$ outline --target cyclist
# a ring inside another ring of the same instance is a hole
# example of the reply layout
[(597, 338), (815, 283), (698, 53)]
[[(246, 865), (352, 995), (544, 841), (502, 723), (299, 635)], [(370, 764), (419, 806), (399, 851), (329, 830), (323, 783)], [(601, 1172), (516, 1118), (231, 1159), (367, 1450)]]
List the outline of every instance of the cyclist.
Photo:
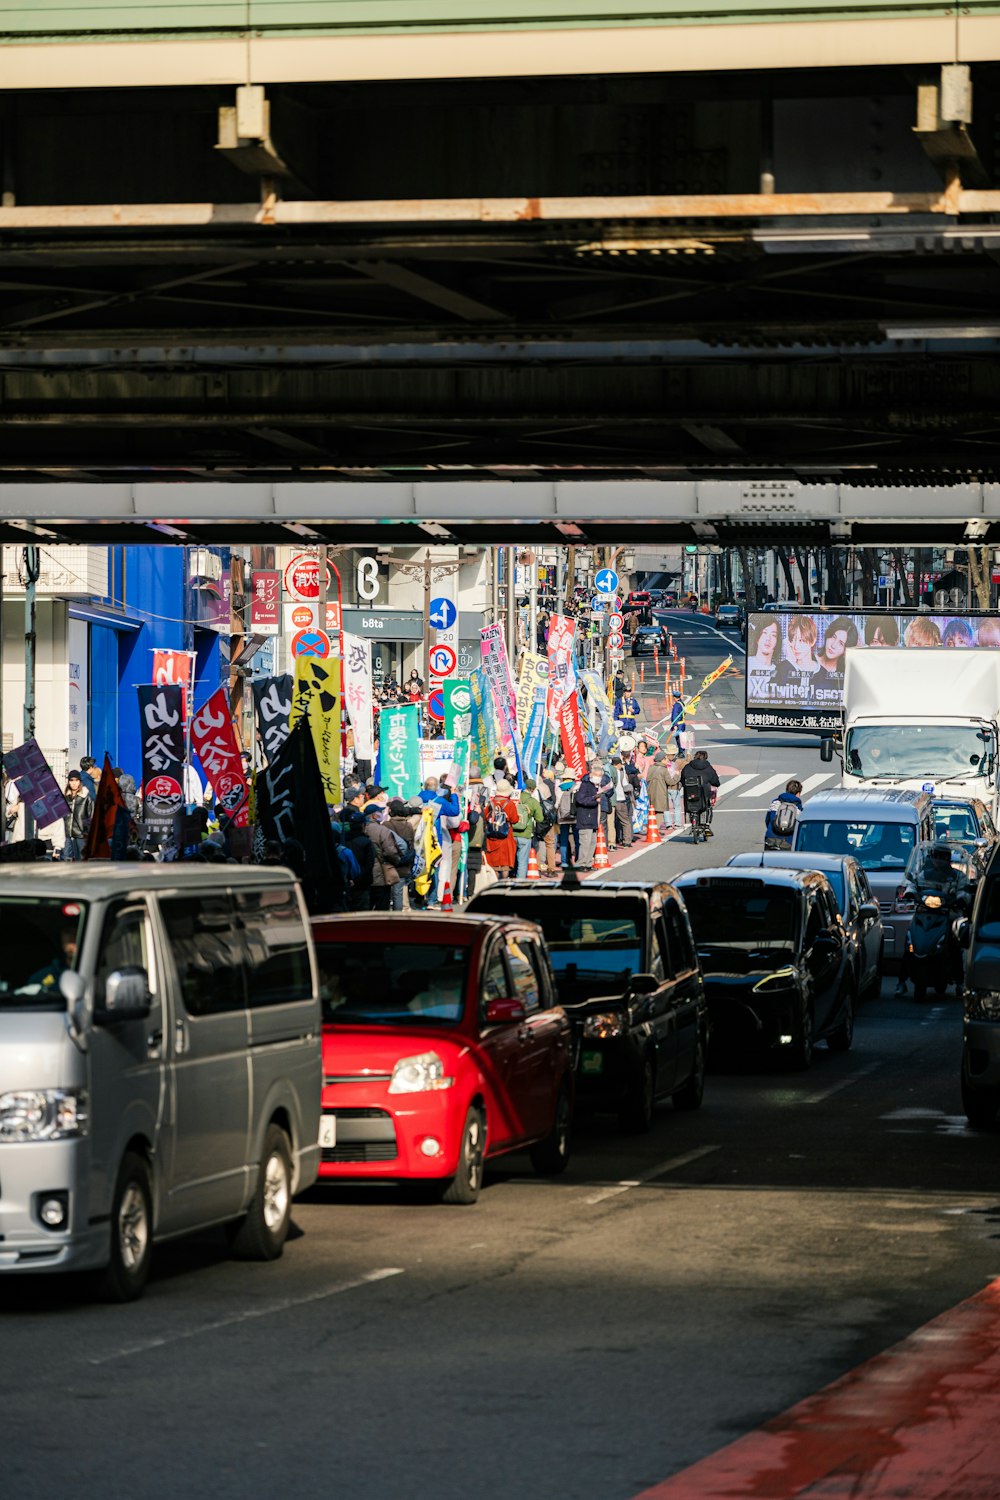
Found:
[(714, 790), (720, 786), (720, 779), (717, 772), (710, 762), (707, 751), (699, 749), (681, 771), (681, 786), (684, 798), (685, 816), (691, 821), (695, 842), (701, 832), (706, 838), (714, 836), (710, 826), (714, 799)]

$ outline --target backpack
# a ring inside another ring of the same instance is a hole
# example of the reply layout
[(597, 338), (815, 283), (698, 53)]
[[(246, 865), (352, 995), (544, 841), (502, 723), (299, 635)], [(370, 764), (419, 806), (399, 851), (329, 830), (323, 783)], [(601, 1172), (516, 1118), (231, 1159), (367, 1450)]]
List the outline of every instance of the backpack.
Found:
[(386, 828), (395, 842), (398, 857), (395, 862), (397, 870), (404, 871), (409, 871), (414, 861), (415, 851), (393, 828)]
[(794, 831), (799, 817), (799, 811), (795, 804), (789, 801), (784, 801), (778, 798), (771, 805), (772, 817), (771, 832), (781, 837), (790, 837)]
[(487, 837), (494, 839), (506, 839), (510, 832), (510, 823), (501, 805), (491, 799), (485, 814), (485, 828)]

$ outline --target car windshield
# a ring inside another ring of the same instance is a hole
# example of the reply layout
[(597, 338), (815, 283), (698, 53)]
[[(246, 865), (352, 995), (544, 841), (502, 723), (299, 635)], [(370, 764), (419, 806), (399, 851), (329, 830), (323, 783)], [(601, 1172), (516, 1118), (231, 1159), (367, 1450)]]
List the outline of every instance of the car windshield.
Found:
[(61, 898), (47, 899), (0, 897), (0, 931), (4, 935), (0, 947), (0, 1009), (34, 1007), (65, 1009), (65, 1002), (58, 987), (61, 973), (75, 968), (86, 915), (86, 904)]
[[(682, 892), (690, 919), (696, 946), (707, 971), (720, 966), (719, 957), (738, 953), (764, 967), (786, 960), (795, 946), (800, 899), (797, 890), (756, 880), (710, 878), (704, 883), (682, 886)], [(730, 966), (725, 959), (721, 966)]]
[(440, 944), (341, 941), (316, 943), (323, 1014), (325, 1022), (402, 1026), (458, 1023), (463, 1013), (470, 954), (469, 948)]
[[(637, 903), (629, 902), (625, 911), (621, 901), (589, 901), (582, 894), (521, 900), (516, 905), (516, 915), (537, 923), (543, 929), (553, 970), (557, 978), (625, 985), (633, 973), (643, 972), (643, 946), (640, 927), (641, 911)], [(488, 898), (476, 901), (474, 910), (513, 915), (515, 907), (500, 896), (491, 903)]]
[(974, 814), (971, 808), (958, 805), (935, 805), (934, 810), (935, 835), (937, 839), (959, 842), (975, 842), (979, 836)]
[(985, 774), (985, 762), (993, 757), (993, 737), (989, 729), (963, 725), (940, 726), (916, 724), (860, 726), (849, 730), (846, 737), (844, 767), (847, 774), (856, 777), (888, 777), (902, 780), (911, 779), (944, 780)]
[(800, 819), (797, 829), (795, 851), (834, 854), (852, 855), (865, 870), (904, 869), (916, 842), (914, 826), (902, 823), (830, 821), (817, 819)]

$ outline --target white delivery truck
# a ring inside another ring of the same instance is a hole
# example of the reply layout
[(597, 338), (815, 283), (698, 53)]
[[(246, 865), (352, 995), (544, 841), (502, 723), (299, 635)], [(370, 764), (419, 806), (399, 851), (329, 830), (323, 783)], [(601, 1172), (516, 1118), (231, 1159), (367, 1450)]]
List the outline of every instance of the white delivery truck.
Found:
[[(843, 785), (858, 790), (894, 787), (930, 791), (939, 795), (980, 799), (996, 818), (998, 811), (997, 758), (1000, 711), (1000, 652), (985, 649), (934, 648), (899, 650), (847, 649), (845, 662), (842, 741)], [(821, 742), (822, 759), (831, 761), (834, 748), (832, 738)]]

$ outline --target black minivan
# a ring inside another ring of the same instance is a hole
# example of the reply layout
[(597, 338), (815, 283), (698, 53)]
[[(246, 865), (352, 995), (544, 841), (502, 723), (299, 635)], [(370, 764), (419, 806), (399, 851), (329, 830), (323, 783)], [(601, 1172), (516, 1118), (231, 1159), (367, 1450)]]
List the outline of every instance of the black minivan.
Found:
[(818, 872), (771, 868), (742, 869), (728, 866), (683, 872), (673, 881), (687, 908), (704, 977), (714, 1049), (740, 1052), (774, 1050), (794, 1069), (809, 1068), (815, 1041), (824, 1039), (832, 1051), (847, 1051), (852, 1044), (854, 1020), (852, 962), (834, 894), (827, 878)]
[(651, 1129), (656, 1101), (669, 1098), (681, 1109), (697, 1109), (702, 1101), (708, 1045), (708, 1016), (704, 988), (685, 907), (676, 890), (665, 882), (606, 882), (582, 885), (576, 880), (556, 886), (526, 881), (503, 881), (472, 897), (465, 910), (470, 914), (516, 915), (540, 925), (545, 937), (560, 1002), (573, 1023), (577, 1045), (576, 1106), (617, 1112), (624, 1127), (641, 1133)]

